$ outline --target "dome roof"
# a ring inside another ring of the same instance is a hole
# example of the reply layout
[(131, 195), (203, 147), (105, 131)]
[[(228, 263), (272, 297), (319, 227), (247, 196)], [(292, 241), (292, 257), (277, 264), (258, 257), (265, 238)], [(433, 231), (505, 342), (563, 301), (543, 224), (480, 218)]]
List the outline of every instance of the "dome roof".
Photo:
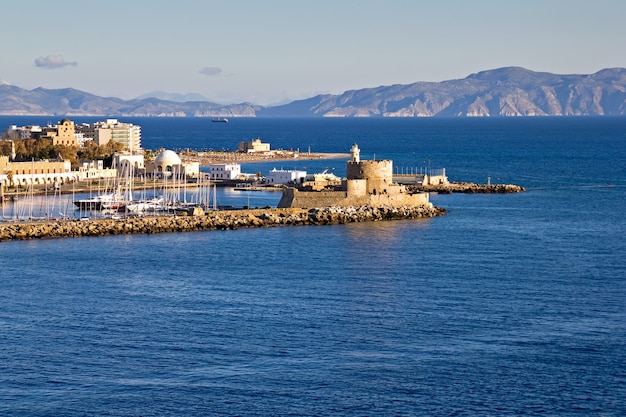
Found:
[(165, 150), (160, 152), (155, 159), (155, 164), (163, 166), (163, 165), (168, 166), (181, 165), (181, 160), (179, 156), (175, 152), (171, 150)]

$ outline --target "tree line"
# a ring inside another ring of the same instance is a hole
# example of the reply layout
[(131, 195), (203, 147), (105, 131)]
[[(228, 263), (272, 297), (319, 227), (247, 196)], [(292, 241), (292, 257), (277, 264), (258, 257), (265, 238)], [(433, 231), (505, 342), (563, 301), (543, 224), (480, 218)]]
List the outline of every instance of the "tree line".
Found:
[[(110, 166), (112, 161), (113, 154), (124, 150), (124, 145), (110, 140), (107, 144), (99, 145), (90, 140), (85, 142), (84, 147), (60, 145), (53, 145), (52, 139), (21, 139), (13, 141), (15, 150), (15, 161), (48, 160), (59, 158), (70, 161), (73, 169), (77, 169), (81, 161), (86, 160), (104, 160), (105, 166)], [(12, 149), (11, 141), (0, 141), (0, 155), (10, 156)]]

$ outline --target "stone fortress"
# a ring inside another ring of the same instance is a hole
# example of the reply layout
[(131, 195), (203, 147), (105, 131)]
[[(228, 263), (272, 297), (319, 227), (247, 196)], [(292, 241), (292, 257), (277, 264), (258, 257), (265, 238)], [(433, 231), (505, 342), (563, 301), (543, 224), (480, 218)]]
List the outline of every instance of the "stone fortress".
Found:
[(308, 208), (337, 206), (341, 207), (358, 206), (385, 207), (416, 207), (421, 206), (432, 207), (428, 193), (422, 192), (410, 192), (404, 185), (393, 183), (393, 160), (360, 160), (360, 150), (355, 143), (351, 149), (351, 157), (346, 166), (346, 178), (338, 181), (316, 182), (304, 182), (293, 187), (285, 188), (281, 199), (278, 204), (278, 208)]

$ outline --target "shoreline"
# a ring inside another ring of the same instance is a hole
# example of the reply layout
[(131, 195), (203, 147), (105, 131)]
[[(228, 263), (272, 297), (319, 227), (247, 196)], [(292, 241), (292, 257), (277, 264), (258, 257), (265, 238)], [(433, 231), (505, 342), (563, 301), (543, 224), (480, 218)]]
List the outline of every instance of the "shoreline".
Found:
[(181, 151), (179, 155), (183, 163), (194, 162), (199, 162), (201, 166), (206, 166), (210, 164), (217, 163), (231, 162), (238, 163), (249, 163), (273, 161), (315, 160), (351, 158), (349, 153), (326, 153), (306, 152), (302, 153), (295, 151), (285, 151), (279, 150), (266, 153), (219, 152), (221, 151), (209, 151), (205, 152), (197, 151)]
[(195, 216), (140, 217), (119, 219), (102, 219), (85, 221), (75, 220), (17, 223), (0, 223), (0, 242), (24, 240), (116, 235), (123, 234), (144, 234), (220, 230), (235, 230), (241, 228), (252, 228), (307, 225), (333, 225), (360, 222), (402, 220), (429, 218), (444, 215), (448, 211), (431, 205), (416, 207), (330, 207), (307, 209), (247, 209), (232, 211), (212, 211)]

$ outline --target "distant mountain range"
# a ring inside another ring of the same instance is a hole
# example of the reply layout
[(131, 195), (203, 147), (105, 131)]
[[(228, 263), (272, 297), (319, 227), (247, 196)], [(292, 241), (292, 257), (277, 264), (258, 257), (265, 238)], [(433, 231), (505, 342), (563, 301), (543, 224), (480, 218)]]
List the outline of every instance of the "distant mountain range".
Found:
[(626, 116), (626, 68), (605, 69), (591, 75), (562, 75), (532, 71), (517, 67), (507, 67), (472, 74), (463, 79), (438, 82), (421, 82), (405, 85), (396, 85), (347, 91), (340, 95), (320, 95), (278, 106), (268, 107), (246, 103), (226, 105), (203, 101), (188, 101), (182, 102), (151, 97), (129, 100), (101, 97), (70, 88), (28, 90), (0, 83), (0, 115), (90, 116), (167, 117), (419, 117), (446, 116), (592, 116), (605, 115)]
[(181, 102), (196, 101), (206, 101), (210, 102), (210, 99), (200, 94), (194, 93), (178, 94), (180, 93), (171, 93), (160, 91), (154, 91), (149, 93), (143, 94), (135, 99), (141, 100), (143, 99), (154, 98), (167, 101)]

